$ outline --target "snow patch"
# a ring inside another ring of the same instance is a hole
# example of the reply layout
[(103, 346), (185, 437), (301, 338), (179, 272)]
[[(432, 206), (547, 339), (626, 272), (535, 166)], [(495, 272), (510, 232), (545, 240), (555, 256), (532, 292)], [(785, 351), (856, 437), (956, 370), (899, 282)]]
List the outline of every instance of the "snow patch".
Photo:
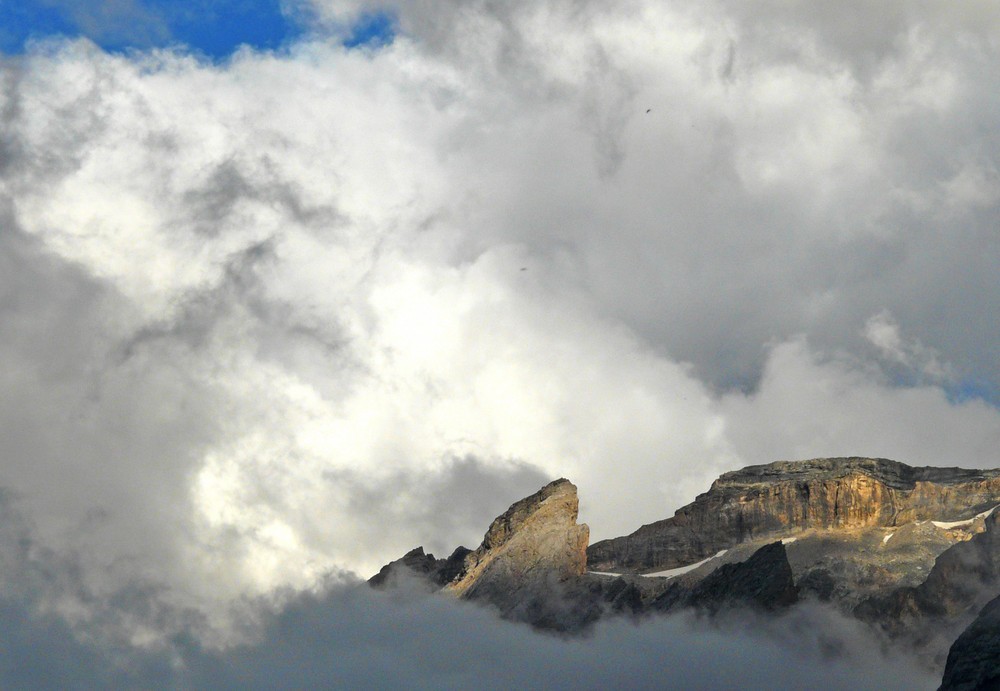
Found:
[(727, 550), (722, 550), (714, 555), (698, 562), (684, 566), (674, 568), (652, 573), (641, 574), (646, 577), (657, 577), (672, 578), (689, 572), (712, 560), (721, 557), (729, 551)]
[(966, 520), (950, 522), (946, 522), (932, 521), (933, 525), (942, 529), (951, 529), (968, 526), (978, 519), (984, 519), (990, 516), (1000, 505), (999, 505), (980, 513), (974, 517)]
[(781, 543), (786, 545), (789, 544), (794, 543), (797, 539), (796, 537), (793, 537), (789, 538), (782, 538)]

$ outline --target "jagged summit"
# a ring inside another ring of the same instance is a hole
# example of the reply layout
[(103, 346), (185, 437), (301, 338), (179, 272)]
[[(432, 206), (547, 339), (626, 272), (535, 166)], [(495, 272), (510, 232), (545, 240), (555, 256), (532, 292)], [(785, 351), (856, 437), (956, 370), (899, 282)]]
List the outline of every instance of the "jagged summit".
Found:
[(589, 527), (577, 523), (578, 511), (577, 487), (563, 477), (546, 485), (537, 492), (512, 504), (509, 509), (492, 521), (479, 547), (472, 551), (460, 547), (446, 560), (438, 560), (418, 547), (385, 567), (368, 582), (375, 587), (390, 585), (402, 574), (415, 576), (451, 595), (492, 604), (505, 616), (526, 621), (539, 626), (561, 630), (578, 628), (597, 615), (590, 606), (591, 596), (579, 586), (586, 572), (586, 550), (589, 540)]
[(513, 589), (530, 589), (537, 579), (565, 580), (574, 576), (582, 576), (586, 569), (586, 550), (589, 540), (588, 525), (577, 525), (578, 499), (576, 486), (564, 478), (550, 483), (535, 493), (515, 503), (505, 512), (494, 520), (485, 534), (482, 544), (465, 558), (465, 571), (458, 579), (446, 586), (446, 590), (471, 597)]

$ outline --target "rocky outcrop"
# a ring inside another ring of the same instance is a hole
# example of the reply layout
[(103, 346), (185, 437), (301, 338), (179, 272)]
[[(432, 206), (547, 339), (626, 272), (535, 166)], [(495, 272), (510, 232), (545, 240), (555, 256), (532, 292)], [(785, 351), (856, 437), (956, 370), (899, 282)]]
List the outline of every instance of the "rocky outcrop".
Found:
[[(474, 552), (460, 547), (447, 560), (438, 560), (417, 548), (382, 568), (369, 582), (374, 588), (390, 585), (406, 577), (412, 577), (455, 596), (491, 604), (505, 617), (525, 621), (543, 628), (575, 631), (600, 615), (601, 588), (585, 581), (586, 551), (589, 538), (589, 526), (577, 524), (578, 510), (577, 487), (565, 479), (559, 479), (514, 504), (491, 523), (480, 546)], [(616, 593), (616, 607), (629, 608), (634, 593), (626, 589)]]
[(708, 490), (670, 518), (647, 525), (629, 535), (596, 543), (588, 549), (588, 564), (592, 570), (641, 572), (690, 564), (749, 540), (789, 534), (805, 529), (841, 529), (901, 525), (919, 520), (959, 521), (1000, 503), (1000, 470), (973, 470), (956, 468), (912, 467), (890, 460), (852, 457), (776, 463), (750, 467), (721, 475)]
[(488, 603), (497, 608), (504, 617), (528, 622), (538, 627), (557, 630), (576, 630), (597, 618), (601, 613), (594, 593), (583, 580), (586, 569), (586, 549), (589, 538), (589, 527), (577, 524), (578, 508), (577, 488), (565, 478), (548, 484), (536, 493), (517, 502), (492, 522), (480, 546), (465, 557), (463, 573), (444, 587), (444, 591), (464, 598)]
[(378, 573), (369, 579), (368, 583), (374, 587), (382, 587), (396, 583), (405, 578), (415, 578), (420, 581), (424, 581), (432, 586), (440, 587), (456, 579), (464, 573), (465, 557), (472, 551), (460, 546), (446, 559), (435, 559), (434, 554), (425, 554), (422, 546), (412, 550), (399, 559), (386, 564)]
[(1000, 596), (988, 603), (963, 633), (954, 641), (948, 654), (941, 686), (938, 691), (1000, 691)]
[(505, 599), (519, 590), (530, 589), (540, 584), (560, 583), (583, 575), (586, 570), (586, 550), (589, 539), (589, 526), (577, 524), (578, 508), (577, 488), (565, 478), (550, 483), (534, 494), (513, 504), (507, 511), (492, 522), (480, 546), (464, 558), (464, 574), (446, 586), (445, 590), (468, 598), (485, 597), (490, 600), (498, 594)]
[(967, 540), (954, 544), (939, 555), (926, 579), (917, 586), (892, 589), (889, 593), (866, 598), (854, 610), (855, 616), (876, 626), (891, 638), (907, 640), (909, 647), (927, 652), (937, 666), (941, 663), (949, 644), (969, 623), (984, 604), (1000, 590), (1000, 512), (996, 512), (984, 519), (984, 529)]

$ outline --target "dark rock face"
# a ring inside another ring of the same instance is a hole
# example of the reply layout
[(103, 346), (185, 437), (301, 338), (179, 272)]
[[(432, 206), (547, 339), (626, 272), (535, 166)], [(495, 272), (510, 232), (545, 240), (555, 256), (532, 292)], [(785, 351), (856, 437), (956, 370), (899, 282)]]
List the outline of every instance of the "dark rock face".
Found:
[(824, 569), (817, 568), (810, 571), (800, 580), (798, 585), (800, 592), (809, 594), (822, 602), (829, 602), (833, 597), (837, 583), (835, 579), (831, 573)]
[(434, 554), (425, 554), (422, 546), (412, 550), (399, 559), (387, 564), (367, 582), (373, 587), (384, 587), (403, 577), (415, 577), (433, 586), (440, 587), (453, 580), (464, 572), (464, 559), (472, 551), (460, 546), (446, 559), (435, 559)]
[(465, 559), (472, 551), (462, 546), (458, 546), (448, 558), (442, 561), (438, 561), (435, 567), (433, 581), (438, 585), (442, 586), (454, 581), (465, 574)]
[(747, 561), (736, 564), (724, 564), (700, 581), (687, 600), (692, 605), (714, 610), (723, 605), (744, 605), (767, 611), (774, 611), (794, 604), (798, 599), (798, 589), (794, 584), (792, 572), (783, 543), (777, 541), (759, 549)]
[(742, 607), (773, 612), (795, 604), (798, 600), (798, 589), (794, 582), (792, 570), (783, 544), (779, 541), (760, 547), (744, 562), (723, 564), (692, 586), (686, 586), (681, 582), (674, 581), (653, 601), (651, 609), (665, 611), (680, 607), (693, 607), (714, 613), (724, 608)]
[(619, 613), (640, 614), (645, 608), (642, 591), (633, 583), (628, 582), (622, 578), (617, 578), (602, 589), (602, 598), (609, 606), (612, 612)]
[(629, 535), (596, 543), (588, 549), (588, 566), (595, 571), (645, 571), (673, 567), (695, 562), (745, 541), (788, 532), (797, 529), (845, 529), (878, 526), (894, 526), (925, 519), (956, 520), (967, 518), (1000, 502), (1000, 470), (974, 470), (954, 468), (915, 468), (890, 460), (851, 457), (775, 463), (749, 467), (720, 476), (707, 493), (698, 496), (694, 502), (678, 510), (673, 517), (647, 525)]
[(1000, 596), (989, 602), (970, 625), (953, 643), (948, 655), (943, 678), (939, 691), (1000, 691)]

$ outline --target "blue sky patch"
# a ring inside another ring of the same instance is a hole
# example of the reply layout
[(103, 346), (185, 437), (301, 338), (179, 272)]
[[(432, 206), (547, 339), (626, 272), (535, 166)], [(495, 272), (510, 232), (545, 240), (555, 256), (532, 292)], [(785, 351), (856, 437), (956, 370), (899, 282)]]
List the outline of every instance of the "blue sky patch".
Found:
[[(225, 58), (244, 45), (257, 49), (277, 49), (294, 41), (303, 34), (308, 19), (300, 9), (295, 13), (283, 12), (280, 0), (91, 0), (0, 0), (0, 51), (7, 54), (21, 54), (29, 41), (55, 36), (86, 37), (111, 52), (178, 45), (185, 46), (214, 59)], [(347, 47), (388, 45), (395, 34), (396, 19), (388, 13), (364, 14), (343, 42)]]
[(980, 400), (994, 406), (1000, 406), (1000, 397), (994, 389), (985, 383), (972, 381), (964, 381), (958, 384), (946, 387), (949, 402), (953, 404), (961, 404), (969, 401)]
[(0, 0), (0, 51), (9, 54), (22, 52), (25, 42), (31, 38), (39, 38), (52, 35), (73, 34), (74, 28), (61, 11), (54, 7), (41, 6), (33, 2), (19, 2), (7, 0)]
[(349, 48), (364, 46), (378, 47), (391, 44), (396, 34), (396, 18), (387, 12), (363, 14), (352, 29), (348, 38), (344, 41), (344, 45)]

